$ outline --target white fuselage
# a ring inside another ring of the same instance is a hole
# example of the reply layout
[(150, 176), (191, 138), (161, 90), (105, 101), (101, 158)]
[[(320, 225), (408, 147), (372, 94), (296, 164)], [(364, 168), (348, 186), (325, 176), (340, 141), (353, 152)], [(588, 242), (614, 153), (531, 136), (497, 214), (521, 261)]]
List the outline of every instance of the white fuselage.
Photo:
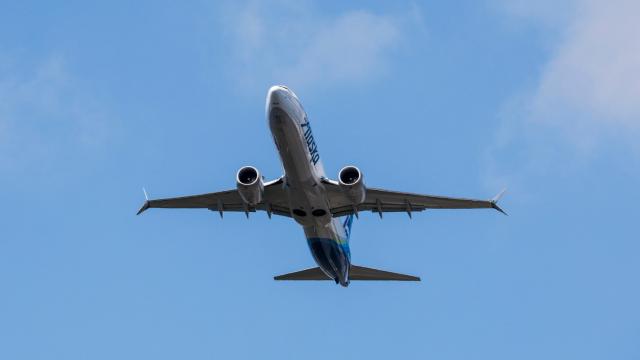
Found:
[(350, 253), (346, 234), (341, 222), (332, 217), (328, 199), (322, 180), (325, 174), (311, 126), (306, 113), (296, 95), (285, 86), (274, 86), (269, 89), (266, 106), (266, 114), (269, 126), (279, 153), (284, 170), (284, 185), (287, 191), (293, 218), (303, 227), (312, 253), (320, 268), (329, 276), (345, 286), (348, 282), (348, 273), (350, 265)]

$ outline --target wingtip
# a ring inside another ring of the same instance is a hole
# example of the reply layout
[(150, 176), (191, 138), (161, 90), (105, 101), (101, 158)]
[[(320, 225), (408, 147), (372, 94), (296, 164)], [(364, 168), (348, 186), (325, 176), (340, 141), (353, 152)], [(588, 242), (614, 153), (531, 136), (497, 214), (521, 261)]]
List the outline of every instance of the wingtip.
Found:
[(499, 192), (496, 196), (495, 196), (490, 200), (494, 203), (497, 203), (503, 196), (506, 193), (507, 189), (508, 188), (504, 188), (503, 190)]
[(497, 205), (497, 203), (503, 196), (506, 193), (507, 189), (505, 188), (501, 191), (495, 196), (490, 200), (491, 206), (494, 209), (507, 216), (509, 215), (501, 208)]
[(498, 211), (504, 215), (507, 216), (509, 215), (494, 202), (491, 203), (493, 209), (497, 210)]
[(148, 209), (149, 209), (150, 205), (149, 200), (146, 200), (143, 205), (136, 214), (137, 215), (139, 215)]
[(145, 198), (145, 201), (142, 207), (140, 208), (136, 214), (136, 215), (140, 215), (142, 213), (150, 207), (149, 198), (148, 194), (145, 188), (143, 186), (142, 190)]

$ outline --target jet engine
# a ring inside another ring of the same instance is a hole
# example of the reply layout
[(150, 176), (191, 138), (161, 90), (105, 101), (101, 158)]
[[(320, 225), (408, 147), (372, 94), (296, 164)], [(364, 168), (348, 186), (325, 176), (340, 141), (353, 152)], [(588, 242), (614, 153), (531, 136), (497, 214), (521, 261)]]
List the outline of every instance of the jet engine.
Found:
[(249, 205), (255, 205), (261, 202), (263, 197), (264, 185), (262, 177), (257, 169), (251, 166), (246, 166), (239, 169), (236, 177), (237, 189), (242, 199)]
[(366, 193), (366, 189), (364, 185), (362, 173), (356, 166), (346, 166), (340, 170), (338, 177), (339, 185), (355, 206), (365, 201)]

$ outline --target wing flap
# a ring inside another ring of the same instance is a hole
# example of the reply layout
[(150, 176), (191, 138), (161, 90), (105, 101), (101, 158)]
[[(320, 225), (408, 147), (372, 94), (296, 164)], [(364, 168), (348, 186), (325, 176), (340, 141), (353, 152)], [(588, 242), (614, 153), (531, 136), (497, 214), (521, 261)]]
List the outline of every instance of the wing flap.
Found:
[(150, 208), (210, 208), (215, 207), (219, 202), (223, 203), (227, 210), (233, 210), (242, 208), (242, 201), (237, 190), (230, 190), (219, 192), (173, 198), (149, 200), (147, 201)]

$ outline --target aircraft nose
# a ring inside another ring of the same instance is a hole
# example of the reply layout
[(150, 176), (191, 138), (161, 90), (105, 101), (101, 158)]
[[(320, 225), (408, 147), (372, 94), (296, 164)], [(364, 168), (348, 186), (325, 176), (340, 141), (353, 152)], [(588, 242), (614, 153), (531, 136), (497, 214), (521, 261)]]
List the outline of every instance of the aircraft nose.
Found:
[(271, 87), (268, 92), (267, 99), (267, 104), (270, 105), (279, 105), (283, 102), (287, 95), (287, 90), (285, 87), (278, 85)]

